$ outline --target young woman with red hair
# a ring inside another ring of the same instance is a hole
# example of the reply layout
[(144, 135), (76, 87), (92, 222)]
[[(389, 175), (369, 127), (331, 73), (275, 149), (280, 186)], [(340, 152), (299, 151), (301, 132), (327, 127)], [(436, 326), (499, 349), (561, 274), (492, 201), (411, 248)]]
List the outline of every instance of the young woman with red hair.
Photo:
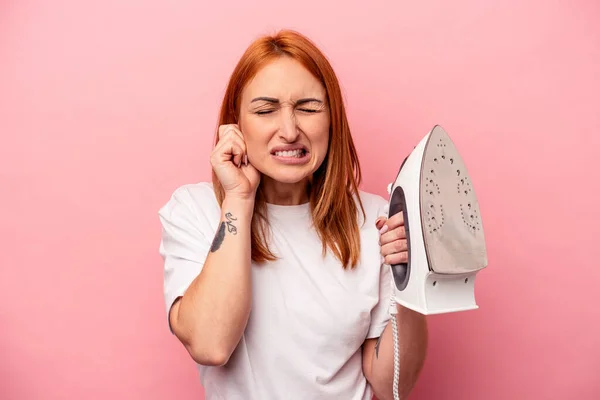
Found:
[[(163, 230), (160, 252), (164, 259), (164, 293), (170, 329), (197, 363), (208, 400), (322, 399), (367, 400), (375, 394), (379, 400), (393, 399), (394, 347), (390, 315), (391, 277), (388, 265), (406, 261), (406, 241), (401, 212), (388, 220), (384, 216), (387, 202), (380, 196), (359, 190), (361, 175), (358, 157), (353, 143), (337, 78), (327, 59), (308, 38), (291, 30), (258, 39), (246, 50), (232, 74), (222, 103), (212, 161), (213, 181), (182, 185), (159, 212)], [(410, 393), (422, 368), (427, 344), (427, 330), (424, 316), (397, 305), (400, 372), (397, 391), (402, 399)]]

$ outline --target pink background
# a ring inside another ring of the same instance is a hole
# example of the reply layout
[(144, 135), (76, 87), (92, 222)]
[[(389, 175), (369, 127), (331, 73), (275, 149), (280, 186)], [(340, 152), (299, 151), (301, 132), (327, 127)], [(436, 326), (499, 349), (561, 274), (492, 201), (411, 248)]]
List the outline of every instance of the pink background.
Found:
[(430, 354), (412, 399), (491, 400), (498, 399), (599, 399), (600, 351), (598, 200), (600, 184), (597, 162), (600, 143), (600, 6), (594, 1), (411, 1), (368, 2), (308, 1), (298, 2), (112, 0), (104, 2), (9, 0), (0, 4), (0, 399), (203, 399), (193, 362), (168, 331), (163, 307), (158, 210), (179, 184), (209, 179), (208, 157), (219, 104), (229, 74), (242, 51), (255, 36), (287, 26), (309, 34), (329, 56), (344, 88), (350, 119), (364, 169), (364, 189), (384, 195), (403, 157), (435, 123), (442, 124), (450, 133), (466, 161), (480, 201), (488, 243), (490, 265), (476, 282), (479, 311), (432, 317)]

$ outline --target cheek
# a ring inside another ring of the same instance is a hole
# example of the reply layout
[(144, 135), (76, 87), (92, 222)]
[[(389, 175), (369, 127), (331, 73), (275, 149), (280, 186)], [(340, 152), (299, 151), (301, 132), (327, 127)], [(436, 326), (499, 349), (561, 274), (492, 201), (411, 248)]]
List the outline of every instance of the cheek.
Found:
[(327, 152), (329, 144), (329, 134), (328, 129), (327, 131), (323, 131), (322, 133), (315, 142), (319, 153), (319, 158), (324, 158)]
[(327, 150), (329, 142), (329, 121), (327, 117), (319, 121), (316, 120), (307, 125), (306, 132), (309, 133), (309, 137), (313, 151), (318, 151), (320, 157), (324, 157), (324, 154)]
[(258, 157), (260, 153), (266, 151), (269, 138), (268, 131), (268, 126), (265, 126), (265, 123), (252, 116), (244, 118), (244, 119), (241, 129), (243, 133), (244, 139), (249, 155), (252, 156)]

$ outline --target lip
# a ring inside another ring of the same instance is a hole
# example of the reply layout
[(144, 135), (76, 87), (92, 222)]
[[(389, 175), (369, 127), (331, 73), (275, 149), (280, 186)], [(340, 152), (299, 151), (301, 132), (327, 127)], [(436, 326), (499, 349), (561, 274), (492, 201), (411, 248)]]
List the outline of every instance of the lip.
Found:
[(306, 153), (308, 153), (308, 151), (306, 147), (302, 145), (297, 144), (295, 145), (283, 145), (277, 146), (271, 149), (270, 153), (273, 155), (277, 152), (280, 151), (285, 151), (302, 150)]
[[(310, 160), (310, 156), (308, 151), (305, 146), (299, 145), (288, 145), (286, 146), (280, 146), (274, 147), (271, 151), (271, 155), (273, 159), (282, 164), (291, 165), (301, 165), (305, 164)], [(292, 157), (276, 156), (275, 153), (279, 151), (292, 151), (295, 150), (303, 150), (304, 153), (302, 157)]]

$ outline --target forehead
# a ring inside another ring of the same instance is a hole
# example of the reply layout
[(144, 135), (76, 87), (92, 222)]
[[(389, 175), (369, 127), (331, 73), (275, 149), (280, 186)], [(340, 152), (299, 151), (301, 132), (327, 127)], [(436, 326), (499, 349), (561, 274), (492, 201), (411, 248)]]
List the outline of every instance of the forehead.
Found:
[(325, 90), (322, 84), (299, 62), (288, 57), (280, 57), (261, 68), (245, 88), (242, 97), (244, 102), (250, 101), (256, 97), (265, 96), (277, 98), (281, 101), (293, 100), (304, 97), (323, 97), (325, 94)]

